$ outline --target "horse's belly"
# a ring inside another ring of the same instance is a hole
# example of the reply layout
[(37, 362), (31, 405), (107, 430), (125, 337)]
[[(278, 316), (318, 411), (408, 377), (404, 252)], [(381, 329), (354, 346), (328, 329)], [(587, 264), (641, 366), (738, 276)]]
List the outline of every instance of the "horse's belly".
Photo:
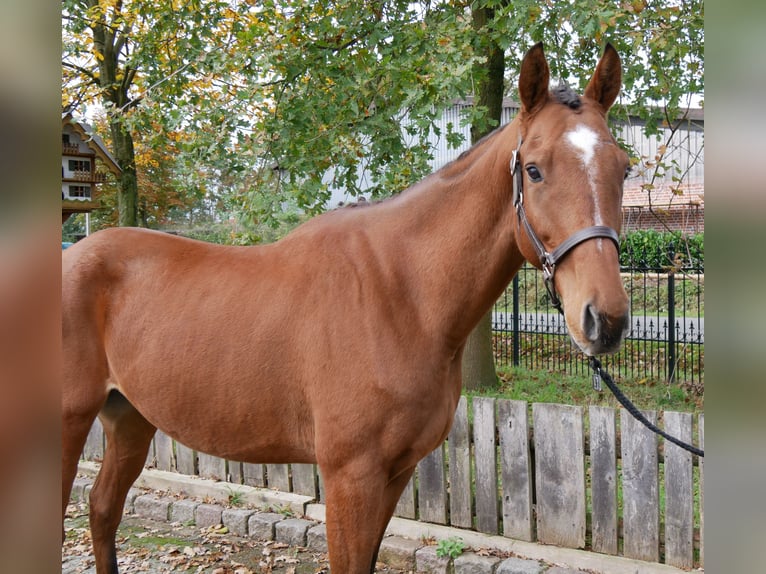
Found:
[(283, 386), (279, 391), (266, 384), (249, 388), (239, 385), (227, 384), (224, 379), (206, 383), (193, 379), (194, 384), (174, 385), (168, 381), (152, 385), (149, 389), (140, 384), (130, 384), (120, 390), (149, 422), (182, 444), (195, 450), (235, 461), (260, 463), (315, 462), (312, 415), (298, 392), (292, 393)]

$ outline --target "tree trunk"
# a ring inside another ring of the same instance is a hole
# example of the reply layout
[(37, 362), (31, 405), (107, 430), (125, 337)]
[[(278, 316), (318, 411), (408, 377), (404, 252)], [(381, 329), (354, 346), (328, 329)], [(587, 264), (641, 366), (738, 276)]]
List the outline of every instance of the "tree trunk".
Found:
[[(121, 24), (116, 23), (121, 17), (118, 7), (114, 22), (107, 22), (105, 14), (91, 24), (93, 35), (93, 51), (98, 61), (99, 71), (97, 80), (102, 90), (102, 98), (110, 114), (110, 125), (113, 153), (122, 172), (118, 179), (118, 226), (137, 226), (138, 222), (137, 211), (138, 197), (134, 148), (132, 136), (121, 120), (121, 115), (130, 104), (129, 88), (136, 71), (126, 63), (120, 68), (120, 53), (123, 48), (130, 29)], [(88, 0), (89, 10), (99, 10), (99, 0)]]
[(114, 119), (109, 123), (112, 136), (114, 155), (122, 170), (117, 190), (118, 220), (118, 226), (138, 226), (138, 218), (137, 201), (138, 197), (134, 147), (132, 136), (120, 121)]
[[(504, 90), (504, 75), (505, 65), (504, 52), (496, 43), (489, 39), (485, 29), (494, 16), (494, 9), (484, 7), (472, 9), (472, 24), (477, 37), (478, 50), (486, 56), (486, 63), (473, 71), (476, 79), (475, 105), (487, 107), (487, 118), (494, 119), (499, 126), (502, 115), (502, 106)], [(467, 340), (463, 355), (462, 374), (464, 388), (473, 390), (496, 386), (498, 382), (492, 346), (491, 310), (481, 320)], [(481, 126), (474, 124), (471, 128), (471, 139), (474, 144), (494, 128), (485, 124)]]

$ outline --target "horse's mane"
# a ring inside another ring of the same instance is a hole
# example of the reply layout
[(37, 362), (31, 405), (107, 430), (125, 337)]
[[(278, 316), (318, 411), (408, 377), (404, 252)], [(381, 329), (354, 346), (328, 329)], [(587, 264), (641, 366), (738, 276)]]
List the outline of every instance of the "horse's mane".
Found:
[(565, 83), (561, 83), (550, 91), (550, 92), (554, 100), (574, 110), (579, 109), (582, 103), (580, 96), (569, 86)]

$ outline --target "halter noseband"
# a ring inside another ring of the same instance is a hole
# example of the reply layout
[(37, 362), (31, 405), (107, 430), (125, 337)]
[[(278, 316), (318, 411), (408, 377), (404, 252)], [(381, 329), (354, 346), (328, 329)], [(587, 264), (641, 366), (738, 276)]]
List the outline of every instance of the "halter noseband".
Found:
[(594, 238), (609, 238), (617, 248), (619, 255), (619, 237), (616, 231), (610, 227), (601, 225), (588, 227), (575, 232), (551, 252), (548, 252), (542, 242), (534, 231), (529, 222), (523, 204), (523, 174), (520, 168), (519, 153), (522, 142), (522, 138), (520, 134), (517, 147), (512, 153), (510, 167), (513, 178), (513, 202), (519, 222), (526, 232), (540, 261), (545, 285), (550, 297), (551, 304), (563, 315), (563, 307), (555, 288), (554, 279), (556, 264), (564, 258), (574, 247), (587, 240)]

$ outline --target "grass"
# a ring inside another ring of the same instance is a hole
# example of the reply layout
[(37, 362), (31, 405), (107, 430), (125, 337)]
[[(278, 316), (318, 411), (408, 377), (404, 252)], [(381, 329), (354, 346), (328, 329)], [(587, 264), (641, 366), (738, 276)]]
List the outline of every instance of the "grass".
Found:
[[(503, 366), (498, 368), (499, 384), (496, 388), (463, 391), (467, 397), (479, 396), (523, 400), (528, 402), (555, 403), (588, 406), (592, 405), (618, 407), (620, 405), (606, 387), (600, 392), (593, 390), (590, 375), (572, 375), (544, 370), (532, 370), (520, 367)], [(642, 379), (617, 381), (624, 392), (638, 408), (645, 410), (656, 410), (686, 412), (697, 414), (704, 412), (704, 399), (703, 390), (696, 385), (670, 384)]]

